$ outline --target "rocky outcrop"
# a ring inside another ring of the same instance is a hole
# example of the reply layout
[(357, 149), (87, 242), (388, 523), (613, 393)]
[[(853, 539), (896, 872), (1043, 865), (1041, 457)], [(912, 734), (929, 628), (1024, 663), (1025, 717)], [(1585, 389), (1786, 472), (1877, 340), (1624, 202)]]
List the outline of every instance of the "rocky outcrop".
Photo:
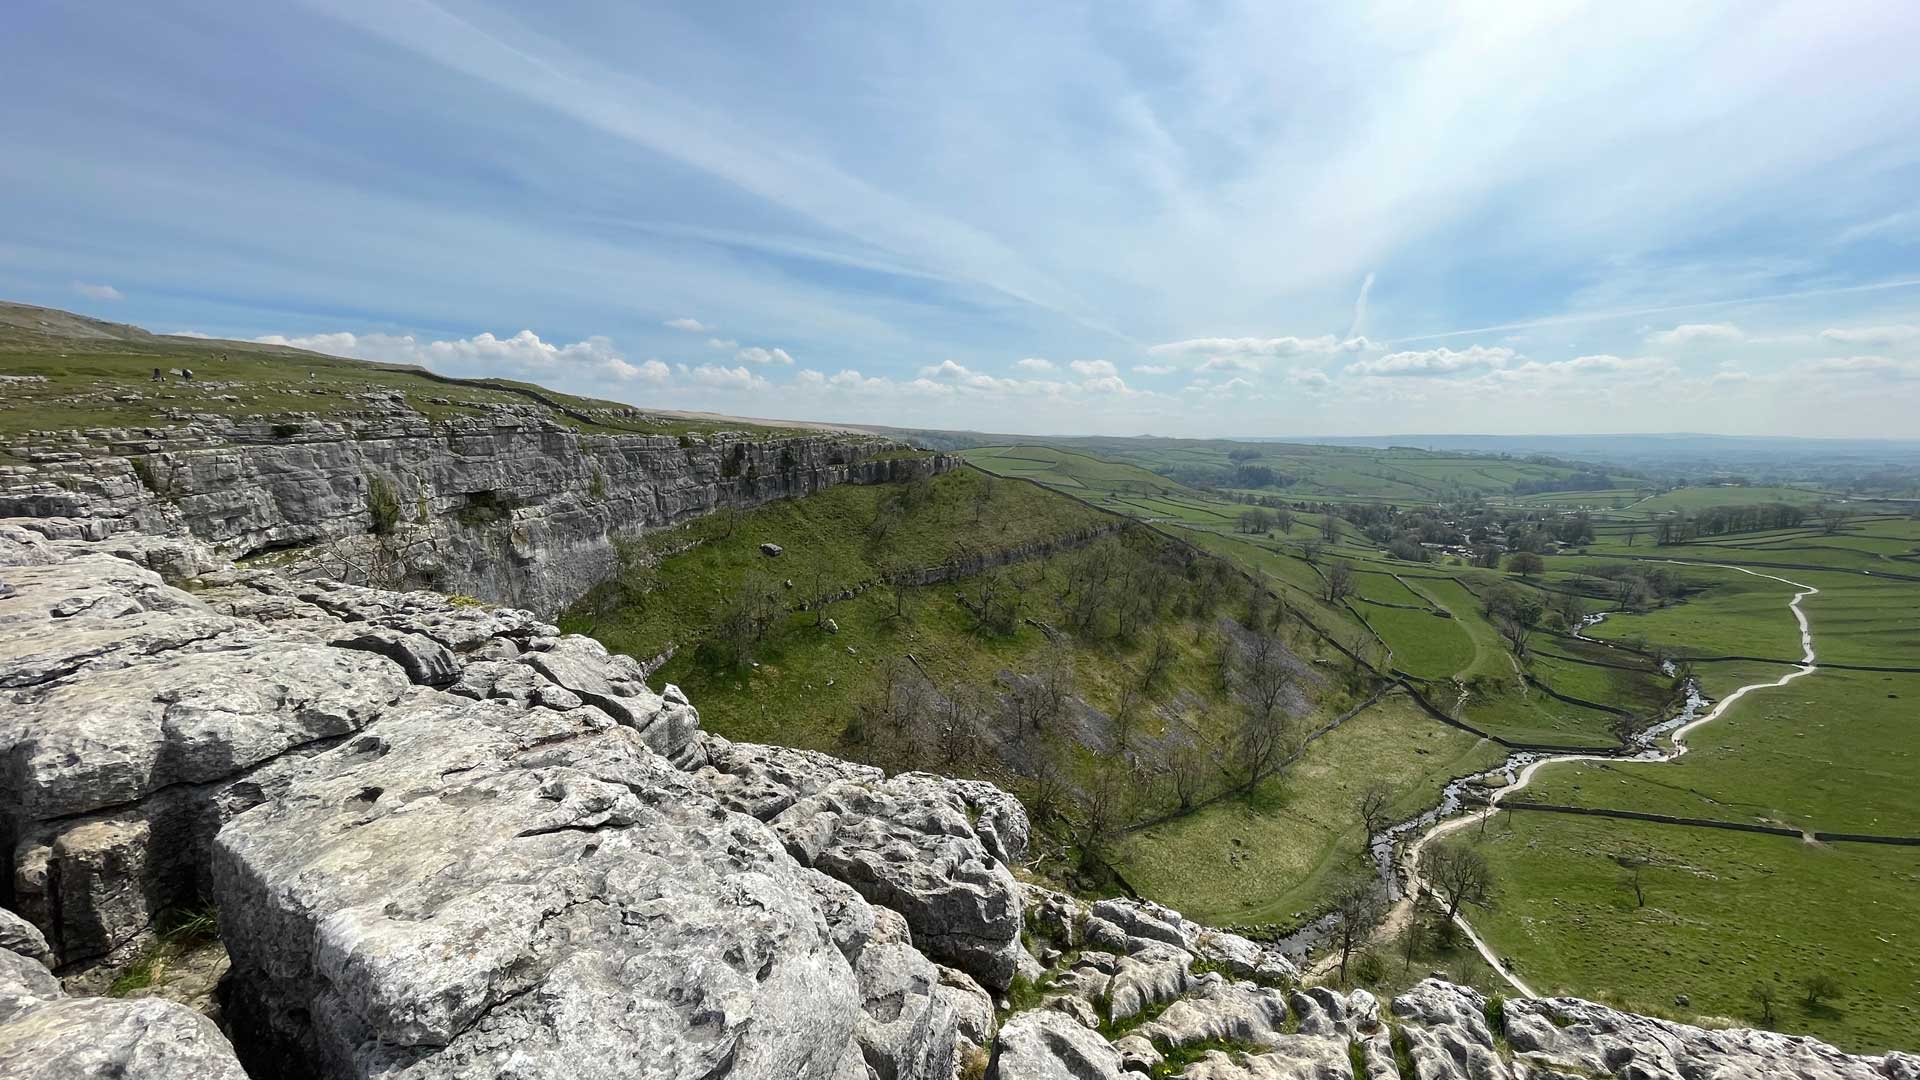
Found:
[(112, 1077), (121, 1080), (246, 1080), (230, 1044), (210, 1019), (178, 1003), (156, 999), (124, 1000), (67, 996), (51, 973), (37, 961), (0, 948), (0, 1075), (21, 1080), (70, 1080), (82, 1077)]
[(63, 453), (35, 454), (41, 464), (0, 468), (0, 515), (86, 519), (101, 533), (194, 536), (230, 557), (303, 548), (300, 566), (329, 578), (424, 586), (554, 614), (613, 572), (617, 537), (673, 524), (726, 507), (745, 508), (846, 483), (877, 483), (946, 471), (958, 463), (948, 456), (901, 456), (899, 444), (864, 436), (803, 432), (773, 437), (719, 432), (698, 436), (582, 433), (540, 405), (497, 407), (478, 415), (436, 420), (414, 411), (400, 398), (375, 395), (350, 419), (186, 417), (174, 428), (70, 433)]
[(283, 1073), (319, 1061), (318, 1075), (434, 1077), (508, 1073), (550, 1075), (632, 1059), (641, 1046), (659, 1075), (829, 1076), (852, 1033), (859, 988), (810, 889), (765, 825), (717, 806), (635, 732), (590, 706), (566, 712), (418, 693), (344, 744), (309, 760), (278, 799), (234, 820), (217, 838), (214, 877), (237, 981), (227, 1000)]
[(1019, 887), (1007, 865), (992, 856), (973, 826), (965, 793), (938, 776), (911, 772), (881, 781), (842, 780), (796, 802), (773, 820), (792, 857), (852, 886), (871, 902), (900, 912), (927, 954), (968, 973), (992, 990), (1007, 989), (1019, 965), (1022, 912)]
[(1902, 1054), (1877, 1059), (1849, 1056), (1810, 1038), (1743, 1029), (1713, 1030), (1624, 1013), (1576, 998), (1508, 1000), (1504, 1006), (1505, 1031), (1516, 1059), (1539, 1074), (1551, 1070), (1575, 1074), (1624, 1075), (1662, 1080), (1707, 1076), (1726, 1077), (1765, 1076), (1831, 1078), (1835, 1080), (1878, 1080), (1920, 1077), (1920, 1058)]
[[(2, 897), (44, 933), (52, 960), (66, 967), (133, 949), (165, 911), (205, 904), (212, 896), (211, 839), (226, 821), (282, 792), (307, 757), (330, 749), (398, 707), (413, 685), (448, 685), (512, 708), (584, 709), (628, 727), (655, 753), (684, 759), (698, 718), (676, 691), (657, 695), (634, 676), (634, 664), (585, 638), (565, 637), (527, 612), (457, 603), (432, 593), (394, 593), (257, 571), (213, 570), (193, 579), (194, 592), (166, 584), (157, 573), (45, 522), (0, 525), (0, 690), (8, 702), (0, 720), (0, 834), (10, 855)], [(142, 545), (117, 536), (98, 546), (175, 565), (213, 565), (174, 546)], [(548, 671), (579, 685), (584, 695), (550, 680)]]
[[(1538, 1080), (1571, 1076), (1647, 1080), (1780, 1075), (1812, 1080), (1918, 1080), (1920, 1059), (1850, 1056), (1807, 1038), (1680, 1026), (1571, 999), (1509, 1000), (1495, 1013), (1475, 991), (1430, 978), (1392, 1000), (1297, 985), (1298, 971), (1276, 950), (1143, 900), (1081, 901), (1015, 878), (1030, 838), (1021, 804), (992, 784), (882, 771), (803, 751), (738, 743), (697, 732), (698, 714), (672, 686), (654, 692), (634, 663), (517, 610), (226, 567), (189, 544), (148, 544), (79, 523), (0, 523), (0, 799), (9, 841), (6, 912), (0, 912), (0, 1071), (10, 1075), (240, 1076), (231, 1050), (209, 1021), (169, 1001), (67, 998), (46, 965), (92, 979), (95, 960), (127, 956), (167, 910), (213, 903), (231, 963), (219, 1004), (252, 1075), (333, 1079), (731, 1077), (737, 1080), (950, 1080), (987, 1073), (1002, 1080), (1112, 1080), (1169, 1073), (1191, 1080)], [(153, 566), (198, 567), (192, 580), (169, 585)], [(1002, 1021), (995, 1004), (1029, 1006)]]

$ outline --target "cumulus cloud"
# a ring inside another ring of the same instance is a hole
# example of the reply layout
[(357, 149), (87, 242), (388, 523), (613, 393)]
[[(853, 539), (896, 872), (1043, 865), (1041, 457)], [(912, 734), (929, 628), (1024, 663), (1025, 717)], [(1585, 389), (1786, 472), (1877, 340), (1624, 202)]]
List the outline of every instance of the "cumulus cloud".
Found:
[(1348, 373), (1366, 376), (1444, 376), (1497, 369), (1505, 366), (1518, 356), (1511, 348), (1474, 346), (1458, 351), (1444, 347), (1427, 350), (1398, 352), (1354, 362), (1345, 369)]
[(1037, 357), (1030, 357), (1018, 360), (1015, 366), (1023, 370), (1037, 372), (1050, 372), (1055, 370), (1055, 365), (1048, 359)]
[(725, 351), (737, 349), (739, 344), (736, 340), (715, 337), (708, 339), (706, 343), (708, 347), (716, 350)]
[(1117, 376), (1117, 369), (1111, 362), (1104, 360), (1074, 360), (1069, 365), (1072, 371), (1083, 376), (1094, 377)]
[(1226, 372), (1234, 371), (1245, 372), (1256, 372), (1260, 370), (1260, 365), (1249, 357), (1237, 355), (1222, 355), (1209, 358), (1196, 369), (1199, 373)]
[(1171, 365), (1145, 364), (1147, 365), (1135, 365), (1130, 369), (1135, 374), (1151, 376), (1160, 376), (1173, 373), (1180, 369)]
[(743, 366), (729, 368), (717, 365), (700, 365), (694, 368), (681, 363), (679, 367), (680, 373), (696, 384), (722, 390), (741, 391), (756, 391), (770, 388), (770, 383)]
[(1746, 334), (1735, 325), (1730, 323), (1684, 324), (1665, 330), (1649, 333), (1645, 338), (1650, 344), (1667, 348), (1683, 347), (1700, 344), (1718, 344), (1737, 343), (1747, 340)]
[(606, 362), (606, 370), (617, 378), (627, 381), (636, 381), (652, 383), (666, 383), (671, 377), (671, 371), (667, 365), (655, 359), (649, 359), (637, 365), (629, 363), (621, 358), (613, 357)]
[(1920, 326), (1906, 325), (1891, 325), (1859, 328), (1833, 328), (1822, 331), (1820, 338), (1828, 342), (1850, 346), (1885, 347), (1920, 341)]
[(796, 362), (784, 349), (753, 346), (738, 350), (735, 357), (737, 361), (759, 365), (777, 364), (791, 366)]
[(82, 296), (90, 299), (106, 301), (118, 301), (124, 299), (124, 295), (116, 288), (110, 284), (75, 281), (71, 283), (72, 290)]
[(669, 375), (664, 364), (652, 360), (635, 365), (619, 353), (609, 338), (597, 336), (569, 344), (547, 343), (531, 330), (525, 330), (505, 339), (488, 332), (462, 339), (422, 341), (411, 335), (359, 334), (344, 331), (303, 336), (266, 335), (253, 339), (258, 342), (387, 363), (416, 364), (451, 374), (550, 377), (568, 371), (595, 373), (622, 380), (664, 381)]
[(709, 328), (696, 319), (688, 317), (683, 317), (666, 321), (663, 325), (670, 328), (687, 332), (701, 333), (706, 332)]
[(1345, 352), (1369, 351), (1376, 346), (1363, 336), (1341, 340), (1329, 334), (1310, 338), (1302, 338), (1291, 336), (1268, 338), (1199, 338), (1153, 345), (1147, 350), (1150, 355), (1163, 358), (1194, 360), (1234, 357), (1257, 361), (1281, 359), (1300, 356), (1325, 356)]

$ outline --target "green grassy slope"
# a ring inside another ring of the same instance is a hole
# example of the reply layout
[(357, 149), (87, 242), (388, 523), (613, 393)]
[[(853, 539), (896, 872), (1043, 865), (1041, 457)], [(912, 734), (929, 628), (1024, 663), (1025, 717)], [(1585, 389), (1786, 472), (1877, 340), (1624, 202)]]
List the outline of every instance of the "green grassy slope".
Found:
[[(560, 393), (523, 382), (500, 379), (468, 380), (433, 376), (419, 368), (371, 363), (281, 346), (165, 335), (50, 310), (0, 302), (0, 375), (27, 377), (8, 384), (0, 400), (0, 439), (38, 430), (167, 426), (169, 411), (243, 417), (271, 417), (304, 412), (324, 418), (364, 411), (366, 393), (399, 393), (412, 408), (436, 420), (472, 414), (488, 405), (525, 405), (540, 401), (555, 406), (554, 420), (580, 430), (674, 435), (694, 431), (759, 431), (755, 424), (664, 414), (630, 415), (632, 406)], [(189, 368), (194, 374), (190, 384), (178, 373)]]

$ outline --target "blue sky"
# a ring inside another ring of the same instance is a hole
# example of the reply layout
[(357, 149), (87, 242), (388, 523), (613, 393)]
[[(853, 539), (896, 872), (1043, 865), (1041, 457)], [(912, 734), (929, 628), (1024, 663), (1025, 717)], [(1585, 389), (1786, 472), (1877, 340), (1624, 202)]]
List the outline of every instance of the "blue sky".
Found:
[(837, 4), (833, 5), (421, 2), (81, 4), (15, 0), (0, 51), (0, 295), (171, 331), (280, 340), (464, 374), (507, 374), (644, 405), (811, 419), (1061, 433), (1227, 435), (1694, 430), (1811, 435), (1920, 436), (1920, 4), (1878, 3)]

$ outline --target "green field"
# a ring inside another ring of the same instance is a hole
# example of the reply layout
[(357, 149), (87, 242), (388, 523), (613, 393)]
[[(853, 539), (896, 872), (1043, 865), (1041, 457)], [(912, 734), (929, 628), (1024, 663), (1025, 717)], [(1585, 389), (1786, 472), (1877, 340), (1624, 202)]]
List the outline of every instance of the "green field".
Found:
[(1433, 803), (1448, 780), (1489, 768), (1505, 756), (1497, 746), (1433, 721), (1411, 701), (1391, 696), (1317, 741), (1286, 776), (1264, 782), (1251, 797), (1234, 797), (1200, 813), (1132, 833), (1115, 847), (1114, 864), (1136, 888), (1206, 923), (1237, 925), (1276, 923), (1287, 928), (1318, 912), (1339, 882), (1365, 869), (1359, 853), (1362, 827), (1354, 801), (1367, 785), (1379, 782), (1392, 788), (1397, 814), (1409, 818)]
[[(1777, 987), (1776, 1028), (1809, 1033), (1859, 1053), (1911, 1046), (1920, 1022), (1920, 923), (1914, 919), (1915, 896), (1920, 893), (1920, 849), (1860, 844), (1814, 845), (1790, 838), (1533, 812), (1502, 814), (1480, 845), (1492, 864), (1497, 888), (1493, 908), (1473, 916), (1474, 925), (1538, 992), (1575, 994), (1689, 1021), (1759, 1026), (1760, 1015), (1749, 988), (1761, 981)], [(1803, 1006), (1801, 982), (1812, 973), (1832, 974), (1846, 988), (1843, 996), (1814, 1010)], [(1620, 857), (1648, 860), (1640, 876), (1645, 905), (1637, 904)]]

